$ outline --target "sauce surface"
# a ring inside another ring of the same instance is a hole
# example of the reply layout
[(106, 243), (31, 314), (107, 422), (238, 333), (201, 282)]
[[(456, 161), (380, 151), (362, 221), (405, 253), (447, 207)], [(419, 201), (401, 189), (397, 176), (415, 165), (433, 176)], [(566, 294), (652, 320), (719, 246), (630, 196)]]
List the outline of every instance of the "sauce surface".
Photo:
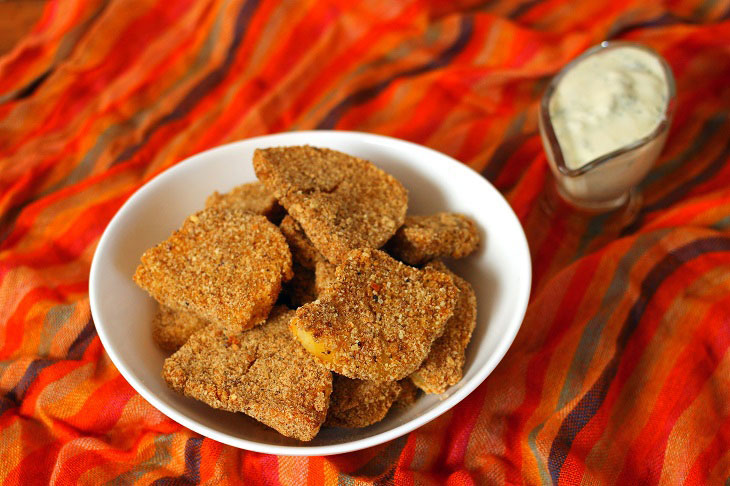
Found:
[(577, 64), (562, 77), (550, 99), (549, 109), (551, 121), (560, 146), (565, 164), (570, 169), (576, 169), (601, 156), (625, 146), (650, 134), (662, 122), (668, 102), (668, 83), (660, 61), (650, 53), (635, 47), (627, 46), (603, 50), (590, 56)]

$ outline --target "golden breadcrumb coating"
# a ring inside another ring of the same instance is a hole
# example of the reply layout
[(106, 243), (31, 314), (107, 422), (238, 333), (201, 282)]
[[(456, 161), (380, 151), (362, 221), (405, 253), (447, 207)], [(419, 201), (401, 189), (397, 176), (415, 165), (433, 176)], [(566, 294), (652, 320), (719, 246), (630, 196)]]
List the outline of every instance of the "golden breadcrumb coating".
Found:
[(315, 267), (315, 291), (318, 296), (324, 292), (334, 281), (336, 272), (336, 266), (321, 258), (317, 263)]
[(467, 256), (477, 249), (480, 241), (480, 237), (475, 223), (467, 217), (461, 214), (442, 212), (426, 216), (408, 216), (404, 224), (386, 246), (388, 252), (396, 258), (410, 265), (419, 265), (438, 258), (461, 258)]
[(401, 387), (401, 391), (393, 405), (400, 408), (408, 407), (415, 403), (421, 392), (413, 383), (410, 378), (406, 378), (398, 382)]
[(337, 427), (352, 428), (366, 427), (383, 419), (402, 390), (398, 382), (376, 382), (360, 380), (355, 380), (339, 375), (333, 375), (333, 391), (330, 398), (330, 404), (328, 414), (324, 425)]
[(294, 275), (292, 279), (283, 285), (283, 294), (285, 301), (290, 307), (295, 309), (317, 299), (317, 291), (315, 281), (315, 275), (313, 271), (294, 262)]
[(313, 270), (317, 262), (324, 258), (314, 246), (306, 235), (297, 221), (289, 215), (286, 215), (280, 223), (279, 228), (289, 244), (292, 255), (295, 262), (309, 269)]
[(290, 324), (292, 331), (306, 348), (331, 370), (351, 378), (376, 381), (394, 381), (405, 377), (417, 369), (428, 354), (432, 344), (442, 333), (455, 305), (458, 291), (448, 275), (431, 269), (419, 270), (398, 262), (382, 251), (371, 249), (358, 249), (350, 252), (343, 263), (337, 268), (335, 280), (317, 300), (298, 309)]
[(134, 276), (135, 282), (150, 293), (158, 302), (178, 311), (192, 312), (203, 319), (225, 327), (231, 332), (249, 328), (265, 319), (277, 298), (283, 282), (292, 277), (292, 263), (289, 248), (281, 232), (263, 216), (250, 214), (238, 208), (211, 207), (190, 216), (168, 239), (144, 253)]
[(171, 389), (219, 409), (246, 414), (287, 436), (307, 442), (315, 437), (322, 425), (349, 428), (367, 427), (383, 419), (391, 407), (410, 407), (422, 393), (442, 393), (462, 379), (466, 350), (476, 323), (476, 296), (469, 283), (452, 273), (438, 258), (463, 258), (477, 249), (481, 238), (475, 223), (465, 215), (443, 212), (431, 215), (406, 217), (408, 193), (395, 178), (363, 159), (334, 150), (307, 146), (257, 148), (252, 162), (259, 182), (243, 184), (224, 194), (216, 192), (208, 197), (205, 209), (190, 216), (168, 239), (144, 253), (133, 279), (160, 304), (153, 322), (153, 340), (163, 349), (176, 352), (164, 362), (162, 374)]
[(427, 393), (437, 394), (444, 393), (451, 386), (456, 384), (462, 379), (465, 360), (465, 350), (471, 338), (476, 322), (477, 305), (475, 292), (469, 283), (452, 272), (441, 262), (431, 262), (424, 268), (446, 273), (451, 276), (454, 283), (460, 290), (453, 315), (447, 322), (443, 335), (435, 341), (428, 356), (417, 371), (410, 375), (413, 383)]
[(206, 208), (214, 206), (223, 207), (236, 207), (255, 214), (259, 214), (267, 217), (271, 222), (278, 222), (282, 218), (284, 211), (272, 193), (260, 182), (244, 183), (236, 187), (227, 193), (221, 194), (216, 191), (209, 196), (206, 200)]
[(193, 335), (181, 349), (166, 360), (163, 369), (163, 377), (171, 388), (185, 395), (199, 400), (213, 407), (234, 412), (243, 412), (286, 436), (306, 441), (315, 437), (326, 417), (332, 386), (332, 374), (308, 354), (292, 337), (288, 328), (288, 323), (294, 312), (277, 306), (263, 325), (230, 336), (216, 326), (209, 326)]
[(339, 264), (350, 250), (363, 247), (380, 248), (404, 222), (407, 205), (407, 191), (397, 180), (366, 160), (329, 149), (306, 146), (290, 146), (255, 150), (253, 163), (257, 177), (270, 189), (292, 217), (297, 221), (316, 248), (332, 263)]
[(168, 351), (175, 351), (185, 344), (191, 335), (208, 325), (208, 322), (189, 312), (179, 312), (163, 305), (159, 305), (158, 311), (153, 321), (153, 339), (161, 349)]

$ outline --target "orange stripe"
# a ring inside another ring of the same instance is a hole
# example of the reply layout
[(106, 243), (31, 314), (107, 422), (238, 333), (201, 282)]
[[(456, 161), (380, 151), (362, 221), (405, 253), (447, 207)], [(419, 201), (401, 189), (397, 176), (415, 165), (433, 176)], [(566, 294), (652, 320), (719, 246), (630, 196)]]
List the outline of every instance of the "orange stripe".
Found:
[(11, 358), (13, 353), (20, 347), (23, 338), (26, 321), (26, 317), (31, 308), (40, 300), (53, 300), (57, 295), (55, 291), (46, 287), (40, 287), (32, 290), (23, 296), (15, 310), (11, 315), (4, 327), (4, 342), (2, 348), (0, 348), (0, 357), (7, 359)]
[(717, 425), (715, 436), (710, 444), (700, 455), (692, 465), (687, 475), (685, 485), (690, 486), (703, 486), (710, 483), (708, 482), (709, 476), (715, 465), (728, 453), (727, 446), (730, 441), (730, 416), (728, 416)]
[[(318, 71), (307, 85), (291, 104), (287, 113), (293, 118), (302, 113), (317, 100), (329, 89), (359, 62), (368, 57), (376, 45), (382, 51), (393, 45), (394, 40), (389, 39), (391, 30), (400, 28), (411, 29), (411, 21), (421, 13), (420, 6), (416, 3), (412, 3), (404, 8), (395, 18), (382, 22), (376, 23), (359, 38), (353, 41), (352, 44), (332, 59), (329, 64)], [(276, 132), (285, 129), (287, 120), (281, 116), (271, 124), (271, 131)]]
[(408, 437), (405, 445), (399, 457), (394, 476), (394, 484), (402, 485), (405, 486), (414, 484), (414, 477), (411, 467), (415, 454), (416, 440), (416, 434), (412, 433)]
[[(28, 41), (19, 45), (6, 59), (0, 58), (0, 93), (10, 92), (19, 88), (25, 74), (29, 72), (32, 67), (39, 62), (50, 49), (44, 49), (40, 45), (32, 43), (32, 35)], [(57, 19), (60, 1), (51, 0), (44, 6), (41, 17), (34, 27), (32, 33), (37, 35), (50, 28)], [(77, 22), (82, 12), (78, 11), (76, 15), (71, 18), (67, 25)], [(65, 5), (66, 12), (72, 6), (78, 8), (78, 2), (67, 2), (72, 5)], [(0, 113), (0, 120), (5, 116)]]
[(217, 473), (216, 469), (217, 463), (223, 454), (224, 448), (223, 444), (212, 440), (206, 439), (201, 443), (200, 460), (200, 482), (203, 484), (212, 480), (217, 477)]
[(56, 105), (37, 127), (29, 131), (26, 137), (18, 143), (6, 148), (6, 156), (12, 155), (28, 140), (53, 131), (65, 125), (68, 119), (81, 112), (88, 102), (92, 101), (105, 84), (115, 77), (120, 76), (134, 65), (133, 60), (140, 58), (140, 53), (149, 43), (151, 35), (159, 35), (166, 26), (170, 26), (187, 11), (190, 0), (182, 0), (174, 3), (175, 9), (165, 9), (166, 2), (159, 2), (147, 12), (133, 19), (119, 35), (119, 40), (109, 47), (117, 58), (127, 60), (123, 63), (115, 63), (105, 62), (89, 67), (77, 75), (74, 81), (58, 98), (65, 101)]
[(30, 251), (4, 254), (0, 261), (0, 281), (11, 268), (19, 266), (34, 268), (56, 265), (77, 259), (86, 248), (96, 240), (108, 222), (128, 196), (126, 195), (114, 198), (85, 209), (75, 219), (75, 224), (68, 228), (53, 241), (46, 241)]
[[(624, 469), (619, 481), (636, 478), (635, 473), (644, 470), (644, 464), (662, 460), (668, 436), (680, 415), (698, 395), (706, 380), (710, 378), (718, 361), (709, 363), (704, 367), (697, 366), (697, 358), (700, 353), (709, 351), (718, 356), (724, 355), (730, 345), (730, 334), (726, 333), (725, 318), (719, 311), (726, 308), (730, 303), (730, 297), (718, 301), (703, 317), (703, 326), (697, 330), (693, 340), (686, 344), (654, 405), (647, 424), (631, 446)], [(658, 475), (651, 480), (658, 483)]]
[(35, 379), (28, 390), (20, 408), (21, 413), (27, 416), (35, 416), (37, 401), (47, 385), (54, 382), (86, 364), (83, 362), (69, 360), (67, 361), (61, 361), (45, 368)]
[(323, 484), (324, 478), (324, 473), (323, 469), (324, 465), (324, 461), (322, 457), (311, 457), (307, 462), (307, 484), (313, 486), (317, 486)]
[(661, 322), (661, 317), (665, 315), (669, 306), (687, 288), (686, 275), (700, 275), (709, 270), (716, 264), (711, 257), (705, 256), (685, 264), (678, 271), (671, 275), (660, 285), (652, 299), (648, 304), (642, 318), (642, 322), (621, 354), (621, 361), (616, 376), (610, 384), (608, 390), (600, 408), (590, 422), (584, 426), (573, 442), (573, 447), (577, 449), (569, 455), (570, 465), (567, 460), (562, 470), (567, 480), (571, 469), (582, 463), (582, 459), (601, 436), (601, 431), (604, 431), (611, 412), (616, 406), (626, 382), (635, 371), (637, 365), (648, 344), (653, 338)]
[[(83, 124), (72, 135), (57, 156), (44, 159), (33, 169), (38, 173), (43, 174), (45, 178), (52, 182), (64, 177), (70, 170), (69, 165), (79, 162), (68, 157), (69, 152), (81, 152), (85, 147), (79, 147), (83, 136), (90, 142), (96, 142), (96, 139), (88, 139), (88, 133), (96, 133), (101, 129), (92, 126), (101, 120), (108, 123), (104, 118), (119, 109), (122, 103), (139, 103), (138, 97), (150, 96), (144, 91), (153, 87), (157, 89), (160, 84), (159, 78), (175, 67), (175, 62), (182, 62), (191, 56), (190, 51), (194, 43), (200, 42), (206, 24), (213, 19), (205, 19), (205, 15), (212, 12), (209, 7), (202, 15), (204, 21), (196, 20), (196, 28), (187, 29), (191, 35), (184, 37), (180, 37), (179, 33), (181, 29), (177, 29), (178, 34), (173, 38), (178, 39), (182, 42), (170, 47), (171, 55), (167, 56), (147, 73), (146, 78), (142, 78), (138, 75), (135, 83), (127, 82), (124, 88), (128, 91), (125, 97), (116, 92), (117, 100), (104, 109), (88, 116)], [(129, 78), (126, 71), (117, 77), (116, 84), (120, 84), (120, 78), (125, 79)], [(22, 194), (16, 198), (21, 201), (25, 198)], [(45, 183), (42, 187), (49, 185)]]
[(67, 418), (68, 422), (80, 429), (90, 433), (100, 434), (105, 433), (114, 426), (121, 416), (126, 404), (136, 392), (124, 379), (120, 374), (103, 384), (90, 393), (83, 406), (76, 414)]
[(24, 458), (8, 475), (5, 480), (4, 484), (8, 486), (19, 486), (48, 484), (51, 476), (52, 468), (61, 446), (59, 443), (52, 443), (27, 454)]
[[(0, 251), (4, 251), (19, 245), (20, 241), (32, 230), (35, 230), (34, 223), (43, 211), (55, 204), (60, 203), (71, 196), (83, 193), (86, 190), (91, 190), (99, 186), (101, 182), (106, 182), (107, 186), (113, 187), (114, 192), (121, 200), (120, 204), (141, 184), (137, 182), (133, 185), (124, 183), (125, 176), (131, 180), (140, 178), (133, 164), (127, 164), (113, 168), (102, 174), (89, 178), (74, 186), (60, 190), (26, 207), (17, 219), (12, 232), (8, 236), (0, 245)], [(118, 187), (120, 179), (123, 187)]]
[[(560, 298), (560, 303), (557, 312), (549, 326), (548, 340), (542, 344), (542, 349), (530, 361), (525, 378), (525, 385), (528, 390), (541, 390), (545, 382), (547, 366), (552, 354), (563, 336), (569, 329), (574, 319), (580, 303), (589, 287), (588, 283), (597, 269), (600, 258), (593, 256), (582, 261), (576, 265)], [(521, 436), (525, 424), (514, 421), (508, 424), (505, 431), (504, 441), (513, 454), (515, 460), (522, 462), (522, 449), (520, 445)], [(539, 404), (539, 397), (534, 393), (526, 396), (524, 401), (514, 413), (515, 417), (529, 417)], [(507, 481), (519, 482), (520, 478), (515, 475), (515, 471), (507, 470)]]
[[(327, 35), (333, 25), (335, 18), (331, 9), (327, 4), (316, 2), (301, 20), (288, 32), (286, 37), (281, 40), (281, 44), (269, 54), (268, 62), (256, 71), (256, 78), (267, 81), (263, 83), (249, 83), (243, 84), (226, 105), (228, 109), (219, 117), (214, 125), (207, 129), (203, 136), (189, 153), (194, 153), (222, 142), (236, 119), (246, 116), (249, 110), (275, 86), (283, 80), (299, 63), (307, 54), (313, 42)], [(303, 43), (301, 39), (308, 39)]]

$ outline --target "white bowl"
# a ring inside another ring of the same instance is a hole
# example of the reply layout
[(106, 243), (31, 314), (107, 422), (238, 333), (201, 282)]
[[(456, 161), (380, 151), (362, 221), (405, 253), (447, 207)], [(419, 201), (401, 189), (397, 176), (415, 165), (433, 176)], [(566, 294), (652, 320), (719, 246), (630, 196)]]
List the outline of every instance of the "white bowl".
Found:
[[(205, 436), (229, 445), (260, 452), (287, 455), (322, 455), (342, 453), (370, 447), (406, 434), (450, 409), (481, 384), (503, 357), (518, 331), (525, 313), (531, 286), (531, 261), (525, 235), (516, 216), (498, 191), (478, 173), (448, 156), (419, 145), (387, 137), (363, 133), (336, 131), (301, 131), (258, 137), (211, 149), (187, 159), (149, 181), (126, 202), (111, 221), (101, 238), (92, 262), (89, 287), (91, 311), (100, 338), (111, 359), (128, 382), (150, 403), (173, 420)], [(302, 144), (332, 148), (368, 159), (400, 180), (409, 192), (409, 213), (427, 214), (439, 211), (454, 211), (467, 214), (478, 223), (484, 243), (480, 250), (466, 259), (453, 262), (450, 266), (473, 285), (478, 299), (477, 325), (468, 348), (463, 380), (441, 396), (425, 395), (407, 410), (392, 410), (383, 421), (363, 429), (323, 428), (315, 439), (307, 443), (284, 437), (244, 415), (217, 410), (168, 389), (160, 374), (167, 354), (156, 347), (151, 336), (151, 323), (156, 307), (152, 299), (132, 282), (132, 276), (143, 251), (168, 237), (188, 215), (202, 208), (206, 197), (215, 190), (222, 192), (242, 183), (256, 180), (251, 161), (254, 148)]]

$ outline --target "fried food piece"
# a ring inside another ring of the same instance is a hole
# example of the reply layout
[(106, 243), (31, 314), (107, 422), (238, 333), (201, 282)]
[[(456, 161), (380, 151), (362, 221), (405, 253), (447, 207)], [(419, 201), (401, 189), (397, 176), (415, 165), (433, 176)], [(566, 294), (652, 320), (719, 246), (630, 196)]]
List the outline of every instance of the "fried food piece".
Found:
[(166, 360), (163, 369), (163, 377), (171, 388), (185, 395), (199, 400), (215, 408), (236, 412), (243, 412), (283, 434), (304, 441), (311, 440), (318, 432), (326, 417), (332, 386), (332, 375), (293, 339), (288, 328), (288, 323), (294, 312), (282, 307), (276, 307), (265, 324), (229, 336), (218, 326), (209, 326), (193, 335), (181, 349)]
[(283, 294), (286, 299), (285, 301), (291, 308), (298, 308), (317, 299), (334, 280), (335, 276), (336, 266), (321, 258), (316, 264), (314, 272), (294, 262), (294, 277), (283, 286)]
[(239, 208), (211, 207), (192, 215), (168, 239), (144, 253), (134, 276), (135, 282), (150, 293), (158, 302), (178, 311), (192, 312), (203, 319), (225, 327), (231, 332), (246, 329), (265, 320), (280, 291), (282, 282), (292, 277), (291, 256), (288, 245), (280, 231), (263, 216), (250, 214)]
[(216, 191), (207, 198), (206, 203), (206, 208), (214, 206), (231, 208), (236, 207), (255, 214), (259, 214), (265, 216), (272, 222), (278, 222), (284, 216), (284, 210), (270, 191), (261, 182), (253, 182), (240, 185), (236, 187), (227, 193), (221, 194)]
[(311, 270), (302, 266), (294, 262), (294, 275), (292, 279), (283, 286), (283, 292), (286, 297), (286, 302), (293, 308), (297, 308), (315, 300), (318, 296), (315, 279), (315, 273)]
[(295, 220), (299, 222), (311, 242), (331, 263), (338, 264), (343, 261), (348, 251), (357, 248), (380, 248), (404, 222), (407, 205), (407, 191), (397, 180), (368, 161), (333, 150), (306, 146), (290, 146), (255, 150), (253, 163), (257, 177), (267, 186)]
[(159, 309), (153, 321), (153, 339), (161, 349), (168, 351), (175, 351), (185, 344), (192, 334), (207, 326), (208, 322), (189, 312), (179, 312), (163, 305), (159, 305)]
[(455, 305), (458, 291), (448, 275), (431, 269), (419, 270), (400, 263), (382, 251), (371, 249), (358, 249), (350, 252), (342, 265), (337, 267), (335, 280), (316, 301), (299, 308), (290, 324), (292, 331), (302, 344), (330, 370), (352, 378), (382, 382), (399, 380), (415, 371), (428, 354), (432, 344), (442, 333)]
[(449, 386), (457, 384), (463, 376), (463, 369), (465, 361), (465, 350), (471, 338), (476, 322), (477, 303), (474, 290), (468, 282), (453, 273), (441, 262), (431, 262), (425, 268), (445, 273), (451, 276), (454, 283), (460, 290), (453, 314), (446, 324), (443, 335), (435, 341), (428, 356), (417, 371), (411, 375), (411, 379), (415, 385), (427, 393), (437, 394), (445, 392)]
[(335, 375), (333, 381), (333, 391), (330, 398), (330, 404), (328, 414), (324, 425), (337, 427), (352, 428), (366, 427), (383, 419), (401, 392), (401, 385), (397, 382), (384, 382), (380, 383), (361, 380), (355, 380), (339, 375)]
[(334, 281), (337, 267), (323, 259), (320, 259), (315, 266), (315, 291), (318, 296), (322, 294)]
[(419, 265), (438, 258), (461, 258), (467, 256), (477, 249), (480, 239), (475, 223), (466, 216), (455, 213), (442, 212), (426, 216), (408, 216), (404, 224), (386, 246), (388, 252), (396, 258), (410, 265)]
[(405, 408), (411, 406), (418, 398), (420, 394), (420, 389), (415, 386), (409, 377), (398, 382), (401, 388), (401, 390), (393, 405), (400, 408)]
[(294, 262), (294, 278), (284, 285), (284, 292), (288, 300), (287, 301), (294, 309), (313, 301), (319, 297), (334, 280), (335, 276), (336, 266), (328, 262), (321, 255), (316, 264), (314, 272)]
[(289, 215), (285, 216), (280, 225), (280, 229), (284, 235), (290, 247), (295, 264), (306, 269), (314, 270), (315, 282), (313, 290), (315, 296), (313, 300), (334, 280), (336, 265), (329, 263), (319, 251), (314, 246), (304, 232), (298, 222)]
[(314, 270), (317, 262), (324, 258), (308, 238), (297, 221), (289, 215), (285, 215), (279, 226), (282, 233), (285, 237), (290, 247), (294, 261), (306, 268)]

